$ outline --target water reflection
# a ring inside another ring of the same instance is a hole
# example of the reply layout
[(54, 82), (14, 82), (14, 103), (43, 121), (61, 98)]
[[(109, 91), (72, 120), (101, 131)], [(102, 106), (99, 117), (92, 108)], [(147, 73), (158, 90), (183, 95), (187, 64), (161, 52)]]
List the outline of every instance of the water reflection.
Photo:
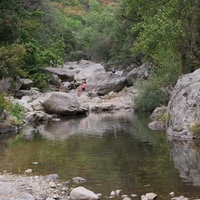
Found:
[[(135, 193), (141, 195), (150, 192), (154, 192), (158, 194), (161, 200), (165, 200), (169, 199), (169, 192), (172, 192), (189, 197), (198, 197), (199, 187), (194, 187), (193, 183), (198, 186), (199, 176), (199, 156), (197, 148), (192, 146), (187, 147), (183, 144), (168, 138), (169, 143), (164, 132), (155, 132), (148, 128), (149, 117), (138, 115), (126, 111), (126, 112), (91, 114), (87, 116), (76, 116), (68, 118), (64, 118), (60, 121), (50, 121), (46, 124), (42, 125), (25, 127), (19, 134), (0, 144), (0, 171), (7, 170), (14, 173), (22, 173), (27, 169), (32, 168), (35, 174), (45, 175), (53, 173), (57, 173), (62, 180), (70, 180), (76, 176), (80, 176), (88, 180), (82, 185), (96, 192), (100, 192), (107, 197), (112, 190), (121, 189), (127, 194)], [(38, 162), (38, 165), (32, 165), (33, 162)], [(191, 148), (191, 153), (186, 152)], [(181, 145), (185, 146), (184, 151)], [(186, 183), (185, 180), (190, 181)], [(69, 185), (74, 187), (76, 185)]]
[[(112, 113), (106, 113), (96, 114), (92, 113), (88, 116), (84, 116), (66, 117), (61, 119), (61, 121), (50, 121), (46, 124), (41, 125), (37, 127), (37, 131), (41, 133), (43, 137), (49, 140), (55, 141), (56, 140), (65, 140), (70, 136), (77, 134), (89, 135), (94, 137), (99, 136), (103, 137), (103, 134), (107, 133), (116, 135), (115, 134), (120, 131), (125, 132), (130, 131), (128, 130), (132, 128), (132, 126), (124, 126), (124, 124), (129, 124), (133, 121), (133, 116), (128, 112), (120, 112), (114, 113), (110, 112)], [(26, 138), (30, 138), (33, 133), (33, 128), (28, 127), (28, 131), (26, 126), (26, 131), (23, 131), (24, 137)]]
[(182, 141), (172, 138), (174, 137), (169, 136), (167, 137), (169, 142), (169, 143), (173, 159), (175, 168), (178, 169), (181, 179), (182, 177), (184, 181), (190, 182), (195, 185), (198, 186), (200, 186), (200, 141), (182, 140)]

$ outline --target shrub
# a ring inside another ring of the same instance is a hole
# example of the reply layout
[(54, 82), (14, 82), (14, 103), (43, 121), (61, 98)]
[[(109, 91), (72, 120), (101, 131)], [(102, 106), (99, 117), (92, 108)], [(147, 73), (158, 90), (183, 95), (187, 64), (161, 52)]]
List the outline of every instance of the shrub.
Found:
[(0, 116), (4, 115), (4, 114), (6, 110), (6, 114), (7, 113), (5, 117), (6, 119), (3, 119), (2, 117), (1, 122), (3, 122), (4, 120), (7, 122), (5, 123), (16, 124), (20, 124), (22, 123), (25, 116), (25, 111), (24, 107), (17, 103), (13, 104), (8, 97), (7, 99), (5, 95), (6, 94), (1, 93), (0, 96)]
[(146, 81), (140, 82), (139, 89), (139, 93), (134, 99), (134, 110), (137, 112), (151, 112), (157, 107), (162, 106), (167, 104), (168, 100), (166, 94), (160, 89), (158, 84), (157, 83), (157, 82), (152, 79)]
[(25, 116), (25, 110), (23, 106), (17, 103), (13, 104), (12, 103), (11, 109), (10, 111), (12, 116), (16, 117), (17, 121), (17, 124), (21, 124), (22, 123)]
[(196, 134), (200, 134), (200, 121), (195, 121), (197, 122), (193, 123), (191, 127), (189, 127), (189, 129), (192, 133)]

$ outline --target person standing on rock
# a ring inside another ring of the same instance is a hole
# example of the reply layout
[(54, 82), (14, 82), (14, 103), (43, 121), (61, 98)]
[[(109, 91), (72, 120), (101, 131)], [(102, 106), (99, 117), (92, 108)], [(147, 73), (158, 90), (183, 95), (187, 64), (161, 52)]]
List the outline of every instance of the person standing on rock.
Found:
[(82, 85), (81, 84), (77, 87), (78, 91), (78, 97), (80, 97), (82, 93)]
[(86, 82), (85, 80), (82, 84), (82, 91), (85, 91), (86, 89)]
[(59, 79), (57, 81), (57, 91), (60, 91), (61, 87), (62, 81), (63, 80)]

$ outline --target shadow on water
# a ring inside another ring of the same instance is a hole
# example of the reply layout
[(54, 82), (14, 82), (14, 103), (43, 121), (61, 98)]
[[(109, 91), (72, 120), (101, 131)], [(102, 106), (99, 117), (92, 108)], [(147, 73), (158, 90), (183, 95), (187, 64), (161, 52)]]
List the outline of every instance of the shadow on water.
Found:
[[(8, 139), (3, 140), (0, 144), (0, 171), (6, 170), (15, 173), (24, 173), (25, 169), (33, 168), (33, 174), (45, 175), (53, 173), (57, 173), (62, 181), (70, 180), (77, 175), (87, 179), (82, 185), (91, 190), (102, 193), (104, 198), (107, 198), (112, 190), (121, 189), (123, 194), (129, 195), (134, 193), (139, 196), (133, 199), (140, 199), (140, 196), (148, 192), (154, 192), (158, 194), (158, 199), (166, 200), (170, 198), (169, 193), (173, 191), (178, 196), (183, 195), (192, 198), (198, 198), (200, 185), (199, 172), (200, 174), (199, 151), (199, 144), (182, 142), (166, 137), (165, 132), (156, 132), (149, 129), (148, 124), (149, 120), (148, 116), (137, 115), (126, 111), (126, 112), (91, 114), (85, 117), (81, 116), (67, 117), (61, 119), (61, 121), (50, 121), (46, 124), (40, 125), (35, 127), (29, 126), (25, 127), (20, 133)], [(71, 181), (69, 186), (77, 187)], [(32, 162), (38, 162), (38, 165), (33, 165)]]

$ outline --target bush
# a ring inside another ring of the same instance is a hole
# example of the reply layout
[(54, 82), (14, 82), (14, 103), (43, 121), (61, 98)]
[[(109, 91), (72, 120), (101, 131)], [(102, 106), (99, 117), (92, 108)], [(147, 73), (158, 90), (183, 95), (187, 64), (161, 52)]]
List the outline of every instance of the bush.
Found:
[(166, 94), (160, 89), (158, 84), (157, 83), (157, 82), (152, 79), (146, 81), (140, 82), (140, 85), (138, 86), (139, 90), (139, 94), (134, 98), (134, 110), (137, 112), (151, 112), (156, 108), (160, 106), (166, 105), (168, 101)]
[(22, 123), (25, 116), (25, 112), (24, 107), (17, 103), (16, 104), (12, 104), (10, 100), (4, 95), (6, 94), (1, 93), (0, 96), (0, 116), (1, 116), (5, 115), (3, 114), (6, 113), (6, 116), (2, 117), (2, 118), (0, 117), (1, 120), (0, 121), (2, 122), (6, 121), (7, 123), (14, 124), (20, 124)]
[(189, 130), (194, 134), (200, 134), (200, 121), (196, 121), (190, 128), (189, 126)]
[(17, 124), (21, 124), (22, 123), (25, 116), (25, 110), (23, 106), (17, 103), (16, 104), (12, 104), (10, 112), (12, 116), (16, 117), (17, 121)]

